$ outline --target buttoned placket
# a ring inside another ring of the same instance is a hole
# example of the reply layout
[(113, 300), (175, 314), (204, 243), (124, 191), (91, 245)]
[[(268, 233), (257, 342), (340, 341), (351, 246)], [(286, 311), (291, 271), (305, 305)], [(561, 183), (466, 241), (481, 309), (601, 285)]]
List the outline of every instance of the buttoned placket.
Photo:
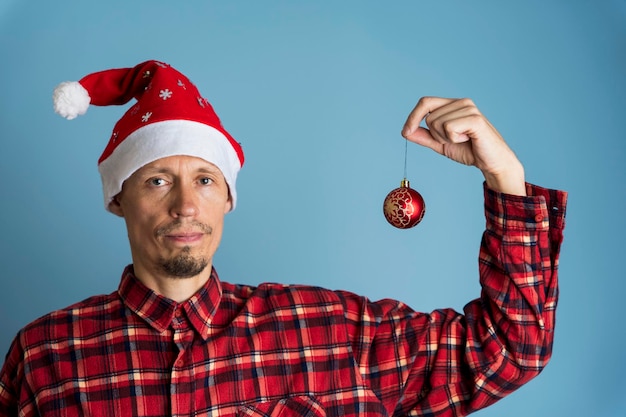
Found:
[(183, 416), (190, 415), (194, 412), (193, 375), (193, 365), (191, 362), (192, 354), (191, 350), (194, 337), (194, 331), (189, 322), (182, 307), (177, 307), (174, 314), (171, 324), (173, 332), (173, 340), (178, 349), (178, 353), (172, 367), (170, 387), (171, 405), (171, 416)]

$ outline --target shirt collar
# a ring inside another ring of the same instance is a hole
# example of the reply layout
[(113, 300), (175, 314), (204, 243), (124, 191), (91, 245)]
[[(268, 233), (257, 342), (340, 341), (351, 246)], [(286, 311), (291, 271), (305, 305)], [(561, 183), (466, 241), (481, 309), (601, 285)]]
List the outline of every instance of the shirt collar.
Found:
[(118, 290), (118, 293), (126, 306), (137, 315), (147, 322), (152, 327), (160, 333), (166, 331), (170, 326), (177, 310), (183, 310), (186, 317), (199, 336), (206, 340), (210, 334), (211, 323), (219, 305), (222, 293), (221, 285), (216, 270), (212, 269), (211, 276), (205, 285), (189, 299), (180, 303), (160, 295), (148, 288), (135, 276), (133, 266), (129, 265), (124, 270)]

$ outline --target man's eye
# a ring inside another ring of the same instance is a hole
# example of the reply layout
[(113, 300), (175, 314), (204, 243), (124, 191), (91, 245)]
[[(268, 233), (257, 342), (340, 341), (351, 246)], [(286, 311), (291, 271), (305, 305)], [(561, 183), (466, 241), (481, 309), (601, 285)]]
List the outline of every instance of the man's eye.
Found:
[(213, 180), (211, 178), (205, 177), (200, 179), (200, 183), (203, 185), (209, 185), (213, 183)]
[(153, 178), (149, 180), (149, 183), (154, 186), (161, 186), (165, 185), (166, 181), (164, 179), (160, 178)]

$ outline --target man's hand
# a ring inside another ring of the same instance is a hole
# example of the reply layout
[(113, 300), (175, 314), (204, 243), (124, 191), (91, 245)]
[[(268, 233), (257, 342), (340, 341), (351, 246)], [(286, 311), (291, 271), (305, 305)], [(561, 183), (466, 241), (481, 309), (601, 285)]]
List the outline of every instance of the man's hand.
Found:
[[(459, 163), (475, 166), (482, 171), (488, 187), (494, 190), (509, 194), (526, 195), (524, 169), (521, 163), (499, 133), (481, 113), (470, 99), (453, 99), (433, 97), (423, 97), (409, 115), (401, 134), (408, 140), (429, 148)], [(427, 128), (419, 127), (420, 123), (424, 117)]]

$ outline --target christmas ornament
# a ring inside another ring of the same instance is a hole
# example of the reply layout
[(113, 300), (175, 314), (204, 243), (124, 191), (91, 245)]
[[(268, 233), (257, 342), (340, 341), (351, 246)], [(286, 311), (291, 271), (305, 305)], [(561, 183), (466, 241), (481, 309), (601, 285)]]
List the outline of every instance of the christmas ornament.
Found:
[(425, 213), (425, 203), (420, 193), (410, 187), (408, 179), (404, 178), (401, 182), (400, 187), (393, 190), (386, 196), (383, 206), (383, 210), (385, 217), (389, 223), (395, 227), (403, 229), (407, 229), (415, 226), (422, 220)]
[(407, 148), (405, 142), (405, 175), (399, 187), (391, 191), (386, 197), (383, 204), (383, 212), (387, 221), (393, 226), (402, 229), (406, 229), (411, 228), (418, 224), (423, 218), (426, 209), (424, 200), (420, 193), (410, 187), (410, 184), (406, 177), (406, 164)]

